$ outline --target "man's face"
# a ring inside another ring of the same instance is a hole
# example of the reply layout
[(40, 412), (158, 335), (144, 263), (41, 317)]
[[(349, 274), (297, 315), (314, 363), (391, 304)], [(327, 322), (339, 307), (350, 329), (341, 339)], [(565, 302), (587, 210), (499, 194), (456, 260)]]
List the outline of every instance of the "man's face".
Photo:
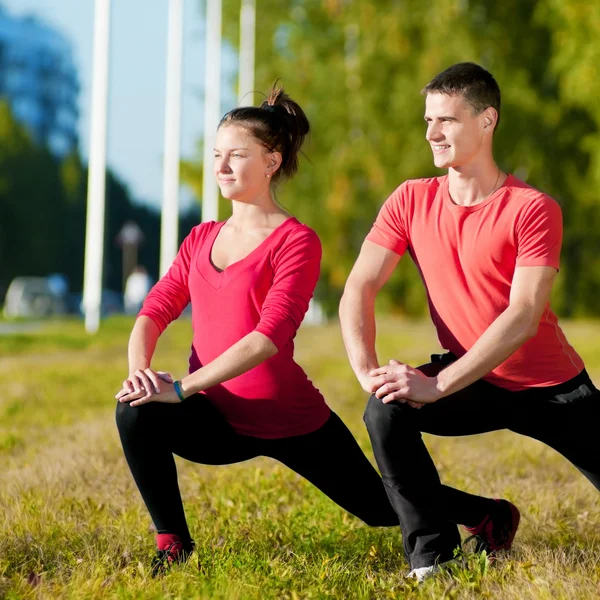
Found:
[(439, 93), (428, 93), (426, 99), (425, 120), (427, 124), (426, 138), (432, 149), (435, 166), (439, 168), (459, 168), (468, 165), (479, 155), (485, 135), (485, 114), (475, 115), (461, 94), (451, 95)]

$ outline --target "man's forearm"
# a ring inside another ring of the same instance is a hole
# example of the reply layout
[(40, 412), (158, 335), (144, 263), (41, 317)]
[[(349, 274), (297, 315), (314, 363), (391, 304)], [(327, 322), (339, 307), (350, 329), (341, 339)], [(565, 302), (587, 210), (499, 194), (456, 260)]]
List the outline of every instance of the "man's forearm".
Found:
[(144, 315), (137, 318), (130, 336), (128, 348), (129, 372), (132, 373), (139, 369), (143, 370), (150, 366), (157, 342), (160, 335), (160, 330), (158, 326), (153, 320)]
[(212, 361), (186, 377), (181, 382), (182, 390), (186, 397), (224, 382), (240, 375), (257, 366), (278, 352), (277, 348), (271, 340), (261, 333), (257, 332), (252, 332), (233, 345)]
[(437, 377), (438, 381), (438, 388), (443, 397), (462, 389), (488, 374), (508, 358), (536, 333), (538, 323), (533, 323), (530, 312), (509, 306), (489, 327), (465, 355), (442, 371)]
[(343, 339), (352, 369), (357, 376), (366, 375), (370, 370), (379, 367), (375, 346), (376, 328), (374, 310), (375, 296), (364, 289), (360, 290), (347, 286), (340, 303), (339, 314)]

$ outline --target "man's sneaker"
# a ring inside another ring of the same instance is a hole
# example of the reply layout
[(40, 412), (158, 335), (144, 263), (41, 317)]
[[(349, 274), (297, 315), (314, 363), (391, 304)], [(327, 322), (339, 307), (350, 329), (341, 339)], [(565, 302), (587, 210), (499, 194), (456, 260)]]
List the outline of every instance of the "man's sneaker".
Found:
[(158, 549), (151, 565), (151, 573), (153, 577), (163, 574), (169, 568), (174, 564), (186, 562), (194, 550), (195, 545), (194, 541), (183, 542), (176, 534), (157, 534), (156, 539)]
[(451, 560), (441, 563), (423, 567), (412, 569), (407, 576), (408, 578), (415, 579), (418, 583), (422, 583), (426, 580), (434, 576), (447, 570), (454, 565), (461, 566), (462, 564), (458, 559), (452, 559)]
[(463, 542), (466, 543), (472, 539), (476, 540), (475, 552), (481, 552), (485, 551), (489, 556), (494, 556), (497, 551), (510, 549), (520, 522), (520, 513), (515, 505), (506, 500), (500, 499), (494, 499), (496, 504), (492, 511), (486, 515), (479, 525), (475, 527), (465, 527), (466, 531), (471, 535)]

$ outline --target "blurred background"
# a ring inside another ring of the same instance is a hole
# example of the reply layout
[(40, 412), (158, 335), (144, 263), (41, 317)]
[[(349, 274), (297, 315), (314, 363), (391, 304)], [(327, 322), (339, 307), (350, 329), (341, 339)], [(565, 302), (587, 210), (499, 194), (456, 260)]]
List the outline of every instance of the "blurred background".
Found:
[[(0, 586), (0, 598), (89, 600), (111, 598), (434, 598), (599, 598), (600, 514), (596, 490), (562, 457), (536, 441), (504, 432), (450, 439), (425, 436), (444, 482), (475, 493), (512, 499), (525, 509), (514, 558), (486, 572), (481, 561), (464, 579), (409, 591), (402, 582), (402, 541), (395, 530), (364, 527), (285, 467), (266, 458), (221, 469), (178, 461), (179, 477), (198, 551), (198, 568), (180, 569), (164, 580), (151, 580), (146, 565), (153, 549), (151, 524), (122, 455), (113, 417), (116, 393), (127, 374), (127, 341), (136, 309), (160, 271), (162, 207), (170, 204), (178, 229), (173, 247), (203, 218), (228, 217), (228, 202), (208, 203), (202, 165), (206, 97), (220, 90), (218, 110), (207, 111), (210, 128), (253, 89), (264, 93), (278, 79), (305, 110), (313, 126), (297, 176), (277, 189), (278, 201), (318, 232), (324, 246), (322, 272), (311, 322), (334, 315), (345, 280), (383, 201), (406, 178), (437, 176), (425, 135), (423, 85), (456, 61), (476, 61), (494, 73), (503, 93), (502, 117), (496, 137), (496, 157), (501, 167), (557, 198), (565, 215), (562, 269), (555, 286), (554, 307), (561, 316), (569, 340), (581, 354), (592, 377), (600, 383), (600, 76), (600, 2), (585, 0), (256, 0), (255, 74), (252, 86), (239, 85), (240, 67), (240, 6), (253, 0), (223, 0), (220, 86), (204, 84), (212, 63), (207, 52), (207, 8), (219, 0), (112, 0), (110, 10), (105, 206), (102, 254), (91, 276), (98, 276), (103, 322), (96, 336), (87, 335), (82, 313), (89, 172), (94, 173), (97, 144), (92, 145), (94, 10), (108, 0), (0, 0), (0, 306)], [(425, 363), (436, 344), (421, 282), (412, 262), (405, 258), (378, 299), (378, 355), (415, 365)], [(295, 356), (372, 460), (371, 448), (362, 418), (366, 398), (348, 366), (338, 324), (333, 319), (324, 326), (299, 329)], [(176, 2), (182, 6), (182, 63), (179, 174), (169, 195), (164, 192), (168, 95), (167, 88), (170, 10)], [(163, 333), (152, 365), (177, 375), (185, 373), (191, 334), (189, 321), (181, 319)]]
[[(553, 302), (558, 314), (572, 318), (600, 314), (600, 203), (598, 197), (600, 186), (600, 77), (600, 4), (579, 0), (360, 0), (256, 0), (255, 90), (265, 92), (279, 76), (286, 91), (305, 108), (313, 129), (298, 176), (277, 190), (279, 202), (318, 232), (324, 247), (322, 275), (316, 296), (327, 314), (335, 313), (345, 279), (382, 202), (406, 178), (437, 176), (424, 135), (422, 87), (437, 73), (453, 63), (472, 59), (493, 72), (503, 92), (502, 117), (496, 140), (496, 156), (500, 166), (553, 196), (562, 204), (565, 228), (562, 267)], [(83, 281), (90, 119), (94, 6), (92, 0), (0, 0), (0, 297), (5, 317), (80, 313)], [(129, 276), (135, 269), (137, 292), (158, 279), (162, 191), (168, 1), (113, 0), (111, 8), (106, 195), (102, 313), (133, 311), (134, 301), (123, 297)], [(184, 0), (179, 240), (201, 219), (206, 1)], [(239, 97), (250, 90), (238, 90), (240, 0), (223, 0), (221, 100), (219, 115), (234, 107)], [(405, 259), (382, 295), (379, 310), (420, 316), (426, 312), (425, 294), (414, 266)], [(221, 200), (219, 218), (227, 218), (229, 206)], [(16, 310), (8, 306), (7, 291), (17, 277), (11, 294)]]

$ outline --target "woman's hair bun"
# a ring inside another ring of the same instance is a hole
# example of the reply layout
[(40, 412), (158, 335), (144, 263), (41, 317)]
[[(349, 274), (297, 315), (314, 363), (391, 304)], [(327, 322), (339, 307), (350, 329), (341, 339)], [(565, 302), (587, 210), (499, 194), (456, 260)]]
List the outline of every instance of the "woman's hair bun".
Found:
[(234, 109), (225, 115), (221, 121), (219, 127), (226, 124), (236, 124), (242, 126), (257, 140), (270, 151), (280, 152), (282, 156), (282, 163), (271, 179), (275, 182), (284, 177), (291, 177), (298, 171), (298, 155), (306, 137), (310, 130), (309, 122), (304, 112), (297, 102), (292, 99), (276, 81), (266, 98), (259, 107), (242, 107)]

